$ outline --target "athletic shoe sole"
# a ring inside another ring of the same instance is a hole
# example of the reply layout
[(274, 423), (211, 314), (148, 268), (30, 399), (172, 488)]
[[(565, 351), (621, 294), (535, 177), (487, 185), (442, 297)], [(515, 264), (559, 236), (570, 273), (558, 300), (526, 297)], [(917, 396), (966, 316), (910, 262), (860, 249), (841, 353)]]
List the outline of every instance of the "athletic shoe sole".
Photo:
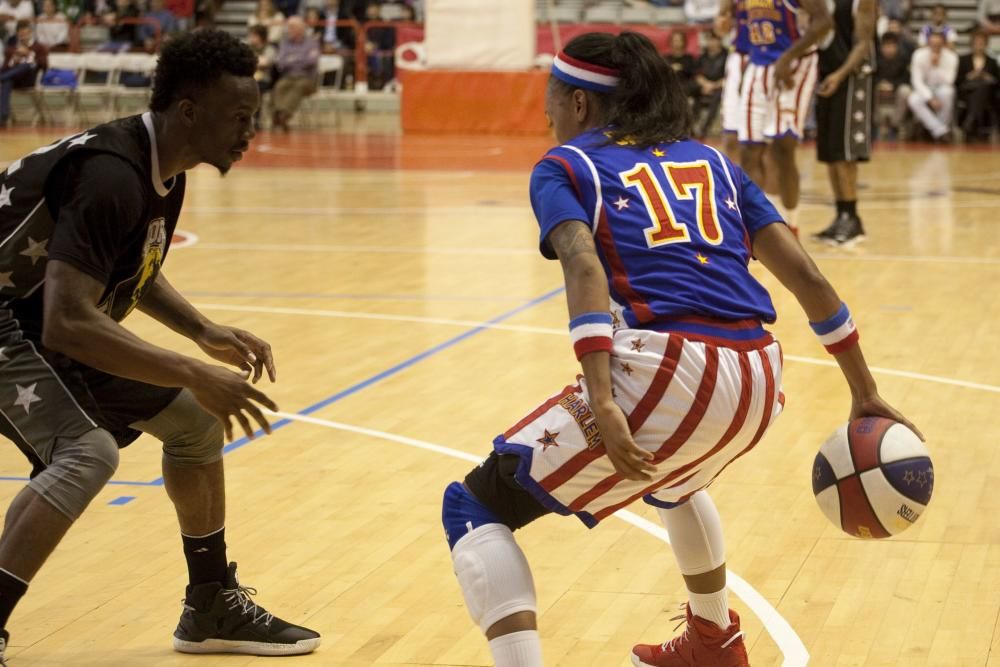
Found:
[(319, 646), (321, 638), (305, 639), (292, 644), (228, 640), (212, 638), (197, 642), (188, 641), (173, 637), (173, 647), (177, 652), (196, 654), (226, 653), (265, 656), (277, 656), (298, 655), (311, 653)]
[(631, 661), (634, 667), (656, 667), (642, 661), (639, 657), (634, 654), (631, 654)]

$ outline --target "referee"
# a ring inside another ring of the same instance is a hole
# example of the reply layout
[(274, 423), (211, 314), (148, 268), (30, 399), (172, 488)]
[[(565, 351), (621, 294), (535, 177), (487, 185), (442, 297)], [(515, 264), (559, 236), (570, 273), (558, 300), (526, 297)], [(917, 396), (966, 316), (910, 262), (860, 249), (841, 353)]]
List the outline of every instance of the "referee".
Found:
[(837, 216), (828, 227), (814, 236), (818, 239), (836, 245), (850, 245), (864, 239), (864, 229), (857, 211), (857, 183), (858, 163), (869, 161), (871, 152), (872, 116), (873, 105), (874, 33), (876, 14), (875, 0), (833, 0), (833, 31), (823, 42), (819, 55), (819, 75), (821, 82), (817, 91), (816, 119), (818, 132), (817, 143), (818, 160), (827, 164), (831, 186), (836, 200)]

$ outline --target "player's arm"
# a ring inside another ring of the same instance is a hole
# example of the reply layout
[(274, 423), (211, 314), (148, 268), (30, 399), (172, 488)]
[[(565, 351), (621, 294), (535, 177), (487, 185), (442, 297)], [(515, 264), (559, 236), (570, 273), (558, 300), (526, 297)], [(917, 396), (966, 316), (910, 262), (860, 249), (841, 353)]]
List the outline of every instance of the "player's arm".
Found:
[(719, 10), (714, 20), (714, 33), (722, 39), (731, 30), (733, 23), (733, 0), (720, 0), (719, 5)]
[(875, 33), (876, 13), (876, 5), (875, 0), (859, 0), (853, 17), (855, 41), (844, 63), (839, 68), (824, 79), (817, 90), (817, 94), (826, 97), (833, 95), (839, 87), (843, 80), (859, 69), (871, 53)]
[(833, 19), (826, 4), (825, 0), (800, 0), (801, 9), (807, 13), (810, 19), (806, 32), (788, 48), (775, 63), (775, 76), (778, 82), (786, 89), (791, 87), (793, 83), (792, 74), (792, 66), (800, 58), (816, 46), (833, 27)]
[[(634, 442), (625, 416), (614, 400), (610, 367), (611, 360), (609, 350), (588, 351), (579, 358), (587, 382), (590, 404), (601, 432), (606, 451), (616, 470), (627, 479), (648, 480), (655, 467), (648, 463), (653, 454), (638, 447)], [(572, 220), (557, 225), (548, 236), (548, 241), (560, 261), (564, 274), (570, 322), (588, 314), (607, 313), (610, 301), (606, 276), (597, 254), (591, 230), (584, 222)]]
[(155, 281), (139, 303), (139, 309), (171, 329), (197, 343), (202, 350), (214, 359), (252, 372), (252, 382), (257, 383), (266, 368), (270, 381), (276, 381), (276, 373), (270, 345), (247, 331), (214, 323), (201, 313), (171, 285), (164, 274), (160, 272)]
[[(752, 242), (753, 253), (776, 278), (795, 296), (811, 322), (818, 323), (829, 321), (841, 310), (843, 304), (836, 292), (785, 224), (770, 224), (757, 231)], [(832, 353), (848, 382), (852, 398), (851, 418), (872, 415), (883, 416), (904, 423), (922, 438), (919, 430), (879, 396), (877, 386), (864, 358), (860, 344), (855, 343)]]
[(238, 374), (221, 367), (211, 366), (186, 356), (145, 342), (106, 315), (97, 306), (106, 286), (87, 273), (66, 262), (53, 259), (48, 261), (44, 291), (44, 305), (42, 342), (45, 347), (105, 373), (160, 386), (188, 388), (205, 408), (224, 423), (228, 438), (232, 435), (230, 417), (235, 418), (251, 438), (254, 430), (248, 419), (248, 415), (269, 433), (270, 425), (254, 402), (276, 411), (277, 407), (268, 397), (248, 383)]

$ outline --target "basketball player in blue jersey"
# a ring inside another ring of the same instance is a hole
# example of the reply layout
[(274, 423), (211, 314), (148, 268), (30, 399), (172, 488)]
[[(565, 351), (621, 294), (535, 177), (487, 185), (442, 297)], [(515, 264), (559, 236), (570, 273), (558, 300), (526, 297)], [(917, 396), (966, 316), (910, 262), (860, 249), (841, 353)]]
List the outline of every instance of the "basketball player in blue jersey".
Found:
[(721, 38), (725, 38), (728, 33), (730, 40), (730, 52), (726, 62), (722, 109), (723, 151), (736, 162), (739, 158), (738, 134), (740, 113), (740, 94), (744, 73), (749, 62), (748, 55), (750, 46), (747, 16), (747, 0), (721, 0), (718, 14), (715, 20), (714, 32)]
[(763, 183), (765, 145), (770, 142), (770, 155), (784, 219), (793, 230), (797, 230), (797, 212), (799, 200), (800, 178), (795, 158), (795, 149), (803, 137), (804, 126), (817, 77), (816, 47), (832, 26), (832, 19), (825, 0), (746, 0), (749, 41), (749, 64), (743, 78), (738, 138), (742, 146), (741, 165), (753, 182)]
[(545, 108), (559, 146), (549, 151), (533, 170), (530, 191), (544, 256), (562, 262), (572, 338), (584, 375), (495, 439), (493, 453), (461, 483), (453, 483), (444, 491), (443, 520), (454, 566), (470, 615), (487, 637), (497, 667), (542, 666), (532, 574), (512, 532), (548, 513), (574, 514), (589, 527), (640, 498), (658, 508), (689, 592), (686, 632), (665, 644), (635, 646), (631, 655), (633, 664), (646, 667), (748, 665), (739, 619), (728, 607), (724, 545), (720, 519), (706, 488), (722, 470), (756, 444), (781, 411), (781, 353), (778, 343), (762, 326), (776, 319), (770, 296), (747, 269), (754, 255), (796, 296), (821, 339), (840, 364), (852, 396), (851, 416), (882, 415), (901, 421), (903, 417), (881, 399), (858, 345), (858, 335), (847, 309), (756, 185), (716, 149), (686, 139), (690, 112), (676, 76), (647, 38), (627, 31), (618, 36), (593, 32), (573, 39), (554, 61)]

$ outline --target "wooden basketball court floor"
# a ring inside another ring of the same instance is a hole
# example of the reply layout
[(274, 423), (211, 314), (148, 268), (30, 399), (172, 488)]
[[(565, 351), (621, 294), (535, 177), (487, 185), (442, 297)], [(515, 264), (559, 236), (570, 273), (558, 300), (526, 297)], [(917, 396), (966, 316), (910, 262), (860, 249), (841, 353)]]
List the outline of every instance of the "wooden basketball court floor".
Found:
[[(488, 649), (466, 614), (451, 568), (439, 517), (441, 491), (488, 452), (492, 438), (574, 377), (559, 266), (536, 255), (536, 228), (527, 200), (527, 174), (548, 140), (483, 137), (404, 137), (370, 119), (336, 133), (257, 137), (251, 154), (224, 179), (207, 167), (191, 172), (181, 228), (198, 242), (172, 250), (164, 271), (208, 316), (252, 330), (274, 344), (279, 381), (267, 390), (283, 409), (273, 436), (234, 443), (227, 455), (229, 553), (268, 609), (321, 631), (324, 643), (312, 656), (285, 659), (292, 665), (490, 665)], [(848, 416), (849, 396), (838, 371), (816, 341), (792, 298), (761, 272), (778, 306), (779, 320), (772, 328), (784, 344), (786, 411), (764, 440), (711, 487), (724, 520), (734, 595), (754, 665), (1000, 665), (1000, 416), (1000, 297), (1000, 152), (913, 147), (879, 151), (862, 173), (861, 207), (870, 240), (852, 251), (806, 244), (852, 308), (883, 395), (924, 429), (935, 462), (937, 485), (931, 507), (916, 526), (898, 538), (879, 542), (853, 540), (826, 523), (812, 498), (809, 467), (822, 440)], [(269, 660), (240, 656), (190, 657), (170, 652), (170, 637), (181, 608), (185, 571), (173, 511), (160, 484), (158, 444), (144, 437), (124, 452), (121, 468), (37, 577), (9, 626), (13, 667), (257, 665)], [(650, 509), (640, 505), (588, 532), (575, 518), (546, 517), (518, 534), (536, 574), (546, 664), (625, 666), (631, 644), (669, 639), (684, 586)], [(809, 150), (803, 149), (803, 232), (817, 231), (832, 218), (828, 187)], [(0, 447), (0, 502), (6, 507), (29, 468), (13, 446)], [(63, 133), (24, 131), (0, 135), (0, 163), (12, 160)], [(195, 353), (193, 346), (137, 314), (127, 326), (156, 343)]]

